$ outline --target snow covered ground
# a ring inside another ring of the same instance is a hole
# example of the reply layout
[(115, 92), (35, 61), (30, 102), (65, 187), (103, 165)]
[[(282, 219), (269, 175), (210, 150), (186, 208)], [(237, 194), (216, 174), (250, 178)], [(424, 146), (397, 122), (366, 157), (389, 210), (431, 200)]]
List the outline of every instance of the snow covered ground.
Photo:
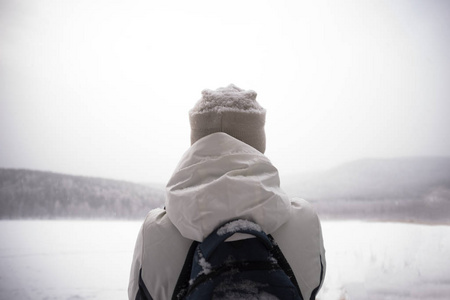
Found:
[(375, 223), (351, 221), (340, 222), (322, 222), (328, 267), (325, 284), (318, 297), (320, 299), (369, 299), (403, 300), (414, 299), (450, 299), (450, 226), (435, 226), (395, 223)]
[[(135, 240), (141, 222), (99, 221), (0, 221), (0, 299), (49, 299), (79, 300), (84, 299), (127, 299), (127, 283)], [(323, 227), (328, 266), (325, 284), (317, 299), (322, 300), (365, 299), (448, 299), (450, 292), (450, 226), (435, 226), (389, 223), (375, 223), (351, 221), (325, 221)]]
[(127, 284), (134, 245), (141, 222), (77, 221), (1, 221), (0, 226), (0, 296), (0, 300), (15, 299), (51, 300), (62, 299), (66, 300), (93, 299), (127, 299)]

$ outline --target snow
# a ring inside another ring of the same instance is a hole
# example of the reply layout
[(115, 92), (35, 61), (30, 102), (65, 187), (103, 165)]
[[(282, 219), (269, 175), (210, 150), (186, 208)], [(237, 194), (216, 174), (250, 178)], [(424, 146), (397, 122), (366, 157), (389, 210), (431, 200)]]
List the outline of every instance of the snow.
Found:
[[(127, 287), (134, 245), (141, 222), (111, 221), (0, 221), (0, 299), (31, 299), (36, 300), (51, 299), (55, 300), (64, 299), (127, 299)], [(393, 223), (377, 223), (350, 221), (326, 221), (322, 223), (327, 259), (327, 272), (324, 285), (317, 298), (322, 300), (365, 299), (397, 300), (418, 299), (447, 299), (450, 294), (450, 226), (435, 226)]]
[(322, 225), (326, 250), (327, 268), (326, 281), (323, 288), (319, 294), (317, 299), (449, 299), (450, 291), (450, 226), (434, 226), (394, 223), (347, 222), (323, 222)]
[(31, 299), (36, 300), (50, 299), (54, 300), (65, 299), (127, 299), (127, 287), (134, 246), (141, 222), (75, 221), (0, 221), (0, 299)]
[(245, 295), (231, 292), (231, 293), (227, 295), (224, 297), (217, 297), (213, 299), (222, 300), (281, 300), (275, 296), (265, 292), (262, 292), (255, 296), (256, 295)]
[(208, 275), (211, 271), (211, 267), (210, 263), (207, 262), (205, 258), (201, 257), (203, 258), (200, 258), (199, 263), (202, 268), (202, 272), (198, 275), (203, 274)]
[(247, 220), (240, 219), (238, 220), (232, 221), (226, 224), (220, 228), (217, 232), (219, 236), (225, 235), (229, 233), (234, 233), (240, 230), (251, 230), (260, 232), (262, 230), (260, 226), (254, 223)]
[(261, 114), (265, 111), (256, 100), (257, 94), (255, 91), (242, 89), (233, 84), (230, 84), (226, 87), (222, 87), (215, 90), (206, 89), (202, 91), (202, 98), (198, 101), (190, 112), (190, 116), (197, 114), (212, 112), (222, 113), (226, 111), (237, 111), (255, 113)]
[[(229, 282), (225, 281), (221, 283), (217, 286), (215, 290), (218, 291), (219, 296), (217, 296), (213, 299), (222, 300), (275, 300), (279, 300), (277, 297), (262, 290), (267, 285), (252, 281), (248, 280), (244, 280), (240, 282)], [(224, 293), (225, 294), (222, 298), (220, 295)]]

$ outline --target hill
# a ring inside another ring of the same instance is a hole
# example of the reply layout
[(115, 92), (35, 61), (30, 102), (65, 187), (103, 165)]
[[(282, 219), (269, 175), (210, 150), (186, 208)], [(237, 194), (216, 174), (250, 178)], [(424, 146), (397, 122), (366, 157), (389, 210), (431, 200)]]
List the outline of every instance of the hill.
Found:
[[(298, 174), (287, 178), (282, 176), (282, 186), (289, 195), (302, 197), (312, 203), (322, 218), (337, 219), (354, 219), (385, 220), (442, 224), (450, 224), (450, 158), (423, 157), (425, 158), (366, 159), (350, 162), (324, 172), (312, 174)], [(0, 169), (0, 219), (35, 218), (67, 218), (142, 219), (150, 209), (163, 205), (164, 201), (163, 189), (153, 186), (114, 180), (68, 175), (30, 170)]]
[(336, 218), (359, 218), (434, 223), (450, 223), (450, 157), (423, 157), (421, 158), (372, 159), (365, 159), (347, 163), (325, 172), (313, 174), (301, 174), (287, 178), (282, 187), (291, 195), (299, 196), (312, 202), (323, 217)]
[(65, 218), (142, 219), (150, 209), (164, 204), (163, 191), (149, 186), (122, 181), (60, 174), (56, 173), (27, 170), (7, 169), (0, 169), (0, 219), (34, 218)]

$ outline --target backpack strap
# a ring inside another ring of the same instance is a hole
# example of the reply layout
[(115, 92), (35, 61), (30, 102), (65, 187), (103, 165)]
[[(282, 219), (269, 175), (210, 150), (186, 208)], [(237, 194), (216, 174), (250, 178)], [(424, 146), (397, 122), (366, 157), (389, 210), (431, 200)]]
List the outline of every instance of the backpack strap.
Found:
[(277, 261), (282, 270), (284, 271), (291, 281), (296, 288), (301, 298), (302, 299), (303, 299), (303, 295), (302, 294), (299, 286), (294, 273), (290, 265), (273, 237), (269, 234), (268, 237), (271, 240), (273, 247), (271, 252), (273, 256)]
[(269, 250), (273, 247), (271, 240), (268, 237), (261, 229), (258, 225), (252, 222), (242, 219), (238, 219), (226, 223), (215, 230), (199, 245), (199, 249), (201, 252), (203, 257), (208, 260), (217, 247), (227, 239), (236, 233), (244, 233), (252, 235), (259, 239)]
[(182, 269), (174, 289), (174, 291), (171, 299), (174, 300), (182, 299), (187, 292), (189, 288), (189, 283), (191, 272), (194, 254), (199, 243), (200, 242), (194, 241), (191, 245), (187, 255)]

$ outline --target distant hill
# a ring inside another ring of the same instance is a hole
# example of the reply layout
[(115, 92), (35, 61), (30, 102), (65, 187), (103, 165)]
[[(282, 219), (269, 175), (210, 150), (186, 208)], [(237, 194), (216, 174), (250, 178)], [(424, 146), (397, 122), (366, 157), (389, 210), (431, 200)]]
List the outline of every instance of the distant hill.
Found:
[(28, 170), (6, 169), (0, 168), (0, 219), (32, 218), (82, 218), (123, 219), (143, 219), (150, 209), (163, 205), (164, 200), (163, 191), (153, 187), (123, 181), (68, 175), (46, 172)]
[[(282, 177), (282, 187), (289, 195), (302, 197), (312, 203), (322, 218), (384, 220), (443, 224), (450, 224), (450, 157), (439, 158), (426, 157), (422, 158), (368, 159), (353, 161), (324, 172), (312, 174), (299, 174), (288, 178)], [(150, 209), (163, 205), (164, 201), (163, 189), (154, 185), (133, 183), (122, 181), (67, 175), (48, 172), (0, 168), (0, 219), (35, 218), (69, 218), (142, 219)]]
[(325, 172), (313, 174), (300, 174), (286, 179), (282, 185), (288, 194), (304, 198), (312, 202), (323, 217), (336, 218), (360, 218), (433, 223), (450, 223), (450, 157), (423, 157), (421, 158), (374, 159), (364, 159), (347, 163)]

